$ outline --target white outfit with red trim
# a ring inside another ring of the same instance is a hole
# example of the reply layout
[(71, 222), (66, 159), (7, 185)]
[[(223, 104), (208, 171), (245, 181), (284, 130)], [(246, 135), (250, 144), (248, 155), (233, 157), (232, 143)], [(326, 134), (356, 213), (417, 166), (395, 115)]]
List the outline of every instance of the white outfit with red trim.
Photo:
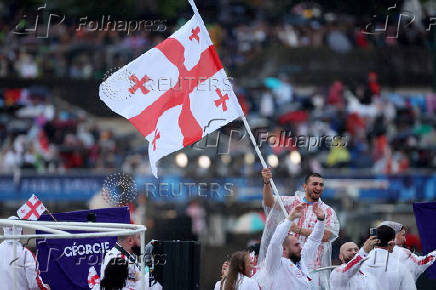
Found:
[(311, 286), (309, 274), (314, 268), (319, 245), (320, 246), (324, 230), (324, 222), (317, 222), (311, 234), (302, 248), (300, 262), (294, 263), (288, 258), (283, 257), (283, 247), (282, 245), (289, 231), (292, 222), (288, 219), (286, 219), (278, 225), (272, 237), (268, 247), (265, 262), (265, 267), (260, 271), (266, 271), (264, 275), (258, 277), (268, 277), (267, 282), (261, 285), (262, 290), (310, 289)]
[[(260, 288), (256, 280), (253, 278), (248, 277), (239, 273), (237, 281), (235, 290), (260, 290)], [(220, 290), (221, 288), (221, 281), (217, 281), (215, 285), (214, 290)], [(225, 279), (223, 285), (222, 289), (226, 288), (225, 287), (226, 280)]]
[[(331, 207), (326, 204), (319, 197), (318, 205), (324, 212), (326, 216), (325, 221), (325, 230), (329, 230), (331, 234), (328, 242), (323, 242), (319, 245), (315, 260), (314, 270), (315, 269), (332, 265), (331, 264), (332, 247), (331, 243), (338, 237), (340, 225), (335, 212)], [(304, 203), (304, 213), (298, 221), (298, 226), (306, 229), (313, 230), (317, 221), (316, 214), (312, 211), (313, 206), (305, 201), (305, 192), (297, 191), (294, 196), (281, 196), (284, 206), (288, 213), (300, 203)], [(312, 289), (322, 289), (326, 290), (329, 289), (329, 271), (323, 271), (314, 273), (310, 276), (313, 280), (311, 284)], [(301, 235), (296, 235), (303, 247), (308, 239), (308, 237)]]
[(357, 254), (348, 263), (340, 265), (331, 272), (330, 277), (330, 288), (333, 290), (360, 290), (375, 289), (375, 283), (372, 276), (366, 274), (360, 270), (361, 266), (367, 255), (362, 247)]
[(5, 240), (0, 245), (0, 275), (1, 289), (14, 289), (13, 282), (13, 271), (16, 270), (16, 290), (34, 290), (38, 289), (43, 290), (47, 289), (40, 276), (39, 275), (39, 271), (37, 266), (37, 262), (32, 252), (26, 248), (18, 241), (16, 242), (17, 252), (16, 261), (14, 261), (14, 244), (12, 240)]
[(436, 250), (430, 253), (425, 256), (418, 256), (414, 254), (409, 250), (403, 247), (395, 246), (393, 250), (393, 254), (398, 256), (399, 262), (405, 265), (412, 275), (415, 282), (421, 274), (429, 267), (435, 262)]
[(361, 267), (361, 271), (373, 277), (376, 284), (375, 290), (416, 290), (416, 286), (413, 278), (406, 266), (400, 262), (399, 256), (388, 252), (387, 250), (379, 248), (375, 248), (368, 254), (368, 259), (364, 261)]

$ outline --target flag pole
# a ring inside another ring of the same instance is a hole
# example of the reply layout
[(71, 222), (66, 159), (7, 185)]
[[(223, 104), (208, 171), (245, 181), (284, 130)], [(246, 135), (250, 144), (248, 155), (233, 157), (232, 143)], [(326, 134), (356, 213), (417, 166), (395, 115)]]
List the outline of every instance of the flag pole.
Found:
[(190, 4), (194, 13), (194, 14), (199, 16), (199, 13), (197, 8), (196, 5), (193, 0), (188, 0), (188, 1)]
[[(246, 116), (242, 116), (242, 121), (243, 119), (244, 126), (249, 135), (251, 141), (259, 158), (264, 169), (268, 167), (257, 145), (254, 137), (251, 131), (251, 129), (245, 117)], [(270, 181), (273, 192), (277, 197), (277, 199), (282, 210), (287, 218), (288, 214), (285, 208), (282, 200), (278, 192), (278, 190), (272, 178), (271, 177), (269, 181)]]
[(49, 211), (47, 207), (46, 206), (46, 210), (47, 212), (54, 221), (57, 222), (57, 221), (50, 211)]
[[(243, 118), (244, 125), (250, 137), (250, 139), (260, 160), (262, 164), (263, 168), (267, 168), (267, 165), (263, 158), (259, 149), (257, 145), (248, 123), (244, 115), (242, 115), (242, 120)], [(289, 215), (284, 207), (283, 202), (278, 192), (277, 188), (271, 177), (270, 181), (272, 188), (273, 191), (276, 196), (281, 208), (282, 209), (285, 216), (285, 217)], [(194, 0), (188, 0), (189, 4), (190, 4), (195, 15), (199, 16), (200, 20), (201, 21), (202, 21), (201, 16), (200, 16), (197, 8), (194, 2)]]

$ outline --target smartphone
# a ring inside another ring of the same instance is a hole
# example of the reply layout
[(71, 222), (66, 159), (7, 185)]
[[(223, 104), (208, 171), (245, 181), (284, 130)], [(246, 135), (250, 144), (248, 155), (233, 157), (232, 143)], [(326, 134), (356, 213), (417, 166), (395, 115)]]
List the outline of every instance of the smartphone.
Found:
[(370, 228), (370, 236), (377, 236), (377, 232), (376, 228)]

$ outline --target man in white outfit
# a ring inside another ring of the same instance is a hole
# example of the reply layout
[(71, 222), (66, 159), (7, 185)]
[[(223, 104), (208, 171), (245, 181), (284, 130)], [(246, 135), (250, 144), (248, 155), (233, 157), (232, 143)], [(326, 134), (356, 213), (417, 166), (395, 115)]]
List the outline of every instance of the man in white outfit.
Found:
[[(315, 265), (315, 269), (331, 265), (332, 248), (331, 243), (336, 240), (338, 235), (340, 226), (334, 209), (325, 203), (320, 198), (324, 189), (324, 181), (320, 174), (316, 173), (310, 173), (305, 178), (303, 186), (304, 192), (297, 191), (294, 196), (281, 196), (285, 208), (288, 213), (297, 205), (303, 203), (304, 209), (300, 218), (291, 225), (291, 230), (296, 234), (295, 236), (303, 246), (312, 232), (316, 223), (317, 219), (312, 207), (314, 203), (318, 203), (318, 205), (325, 213), (325, 228), (323, 233), (322, 242), (319, 246), (316, 256)], [(273, 178), (270, 168), (262, 169), (262, 175), (264, 184), (263, 191), (263, 200), (267, 214), (274, 205), (277, 199), (273, 196), (269, 178)], [(313, 280), (311, 288), (329, 290), (329, 271), (322, 271), (313, 274), (311, 277)]]
[[(39, 274), (39, 272), (36, 259), (31, 251), (23, 246), (17, 239), (16, 242), (16, 255), (14, 259), (14, 240), (6, 239), (0, 244), (0, 273), (1, 289), (14, 290), (12, 289), (23, 290), (48, 290), (51, 288), (46, 284), (44, 284)], [(16, 236), (22, 234), (22, 227), (15, 227), (9, 226), (7, 227), (3, 227), (4, 236)], [(15, 288), (14, 287), (14, 269), (15, 271)], [(19, 219), (16, 217), (11, 217), (8, 219)]]
[(303, 247), (299, 241), (295, 236), (289, 236), (288, 234), (292, 221), (302, 215), (305, 207), (301, 204), (295, 206), (291, 211), (290, 215), (281, 223), (277, 227), (273, 235), (267, 250), (265, 266), (261, 271), (265, 271), (261, 283), (262, 290), (310, 289), (310, 281), (312, 280), (309, 276), (310, 271), (314, 269), (316, 257), (324, 232), (324, 224), (325, 214), (318, 203), (313, 203), (313, 210), (316, 215), (317, 221), (312, 231)]
[(377, 226), (377, 238), (381, 242), (370, 253), (367, 260), (363, 262), (361, 268), (362, 272), (372, 275), (376, 282), (376, 290), (415, 290), (416, 286), (413, 277), (407, 269), (393, 253), (395, 234), (394, 230), (390, 227), (385, 225)]
[(411, 274), (415, 282), (423, 272), (435, 262), (436, 254), (436, 250), (433, 251), (424, 256), (418, 256), (413, 253), (408, 249), (403, 247), (406, 241), (406, 228), (401, 224), (396, 222), (390, 221), (385, 221), (380, 225), (385, 225), (389, 226), (394, 230), (396, 234), (395, 241), (395, 246), (393, 250), (393, 254), (399, 259), (400, 263), (404, 264)]
[(333, 290), (363, 290), (375, 288), (373, 279), (369, 276), (360, 270), (362, 263), (370, 252), (379, 241), (375, 236), (371, 236), (364, 244), (360, 251), (358, 247), (354, 242), (348, 242), (343, 244), (340, 249), (339, 258), (343, 264), (342, 264), (333, 270), (330, 275), (330, 288)]

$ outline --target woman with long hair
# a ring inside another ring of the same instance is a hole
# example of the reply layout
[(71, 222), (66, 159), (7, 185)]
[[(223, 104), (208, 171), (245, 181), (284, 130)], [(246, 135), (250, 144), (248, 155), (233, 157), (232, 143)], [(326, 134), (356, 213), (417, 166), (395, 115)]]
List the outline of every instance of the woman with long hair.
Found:
[(232, 255), (229, 267), (227, 276), (222, 279), (220, 287), (221, 290), (258, 290), (260, 289), (257, 282), (252, 278), (250, 276), (252, 270), (252, 266), (249, 253), (248, 251), (239, 251)]

